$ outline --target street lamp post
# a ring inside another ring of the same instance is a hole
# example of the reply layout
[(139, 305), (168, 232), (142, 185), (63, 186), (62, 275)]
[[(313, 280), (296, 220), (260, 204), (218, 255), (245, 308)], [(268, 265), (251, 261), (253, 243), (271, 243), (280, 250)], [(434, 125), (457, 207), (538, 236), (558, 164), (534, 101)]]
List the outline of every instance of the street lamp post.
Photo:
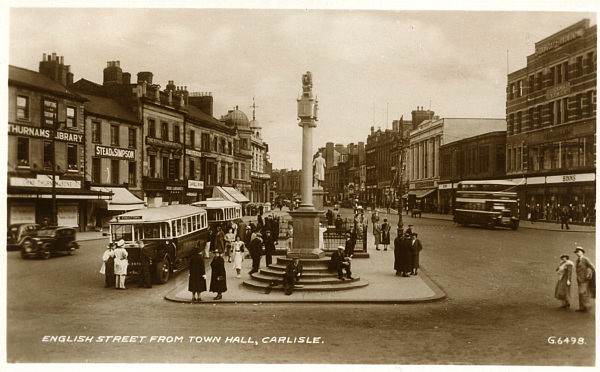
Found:
[(53, 131), (51, 135), (52, 136), (51, 140), (52, 148), (52, 186), (51, 190), (52, 206), (52, 220), (51, 222), (53, 226), (57, 226), (58, 224), (57, 210), (56, 199), (56, 154), (55, 149), (56, 137), (58, 129), (61, 124), (65, 124), (65, 122), (60, 122), (55, 120), (53, 126)]

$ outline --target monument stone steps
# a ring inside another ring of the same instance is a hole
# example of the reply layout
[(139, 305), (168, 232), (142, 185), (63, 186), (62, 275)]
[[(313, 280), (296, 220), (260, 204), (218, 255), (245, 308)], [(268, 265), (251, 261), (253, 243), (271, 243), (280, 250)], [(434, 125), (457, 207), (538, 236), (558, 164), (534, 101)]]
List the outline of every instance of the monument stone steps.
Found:
[[(298, 285), (295, 287), (294, 291), (333, 291), (346, 290), (368, 286), (368, 282), (362, 281), (353, 281), (349, 280), (341, 281), (340, 279), (339, 284), (320, 284)], [(269, 283), (256, 280), (252, 278), (244, 281), (243, 284), (246, 288), (264, 291), (269, 287)], [(280, 281), (276, 286), (271, 287), (272, 290), (279, 291), (283, 291), (283, 287)]]
[[(337, 277), (337, 273), (332, 271), (312, 270), (303, 270), (302, 276), (308, 278), (320, 278)], [(272, 265), (266, 268), (260, 269), (260, 272), (266, 275), (283, 275), (285, 272), (285, 267), (276, 267)]]
[[(305, 285), (317, 285), (324, 284), (339, 285), (343, 284), (347, 282), (359, 281), (361, 279), (357, 277), (350, 279), (341, 280), (337, 278), (337, 275), (333, 276), (323, 277), (307, 277), (301, 276), (297, 281), (298, 284)], [(251, 274), (250, 276), (257, 281), (269, 283), (273, 281), (281, 283), (283, 279), (283, 275), (270, 275), (266, 273), (259, 272)]]

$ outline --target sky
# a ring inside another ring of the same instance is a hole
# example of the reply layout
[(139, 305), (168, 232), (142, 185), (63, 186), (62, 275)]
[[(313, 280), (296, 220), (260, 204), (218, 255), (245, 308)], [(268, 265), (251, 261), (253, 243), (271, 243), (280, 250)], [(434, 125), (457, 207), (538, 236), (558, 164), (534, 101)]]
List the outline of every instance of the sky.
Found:
[(534, 43), (584, 18), (596, 24), (596, 13), (569, 11), (459, 11), (288, 9), (107, 8), (103, 8), (10, 8), (8, 23), (8, 64), (37, 71), (43, 53), (58, 53), (71, 68), (75, 81), (84, 78), (101, 84), (107, 61), (119, 60), (123, 71), (132, 73), (132, 82), (140, 71), (153, 71), (154, 81), (164, 88), (169, 79), (193, 92), (212, 92), (214, 99), (214, 117), (219, 118), (237, 105), (251, 119), (253, 97), (256, 102), (256, 119), (262, 127), (262, 137), (269, 146), (269, 155), (274, 168), (300, 169), (302, 129), (298, 126), (296, 100), (302, 91), (301, 76), (310, 70), (313, 77), (313, 92), (319, 99), (319, 120), (313, 134), (313, 150), (330, 142), (345, 144), (366, 141), (371, 126), (382, 129), (391, 128), (391, 122), (403, 116), (408, 120), (417, 106), (431, 109), (441, 117), (505, 118), (506, 74), (526, 66), (526, 57), (534, 52)]

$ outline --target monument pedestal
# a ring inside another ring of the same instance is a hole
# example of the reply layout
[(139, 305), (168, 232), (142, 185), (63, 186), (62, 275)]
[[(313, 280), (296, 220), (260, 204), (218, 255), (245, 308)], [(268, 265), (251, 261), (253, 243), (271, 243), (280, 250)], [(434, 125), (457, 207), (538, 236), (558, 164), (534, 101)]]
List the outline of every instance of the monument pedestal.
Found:
[(289, 212), (293, 219), (293, 246), (291, 251), (287, 255), (288, 258), (300, 258), (307, 259), (322, 258), (325, 254), (319, 247), (319, 217), (322, 213), (311, 206), (305, 207), (301, 206), (297, 210)]
[(324, 211), (324, 201), (325, 195), (328, 193), (323, 190), (323, 189), (319, 187), (320, 188), (313, 188), (312, 191), (314, 209), (318, 211)]

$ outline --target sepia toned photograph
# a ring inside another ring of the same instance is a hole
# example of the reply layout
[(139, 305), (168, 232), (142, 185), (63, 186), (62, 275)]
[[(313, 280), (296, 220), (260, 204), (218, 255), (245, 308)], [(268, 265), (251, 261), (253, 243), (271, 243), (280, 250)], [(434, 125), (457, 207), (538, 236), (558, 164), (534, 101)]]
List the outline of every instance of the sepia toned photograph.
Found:
[(352, 2), (346, 4), (235, 2), (118, 3), (113, 1), (85, 3), (6, 2), (6, 132), (1, 137), (4, 150), (6, 245), (1, 254), (6, 275), (3, 367), (10, 371), (147, 368), (168, 370), (313, 368), (402, 370), (523, 369), (551, 367), (592, 371), (596, 366), (596, 173), (597, 5), (586, 1), (571, 6), (533, 1), (527, 7), (461, 8), (438, 3)]

